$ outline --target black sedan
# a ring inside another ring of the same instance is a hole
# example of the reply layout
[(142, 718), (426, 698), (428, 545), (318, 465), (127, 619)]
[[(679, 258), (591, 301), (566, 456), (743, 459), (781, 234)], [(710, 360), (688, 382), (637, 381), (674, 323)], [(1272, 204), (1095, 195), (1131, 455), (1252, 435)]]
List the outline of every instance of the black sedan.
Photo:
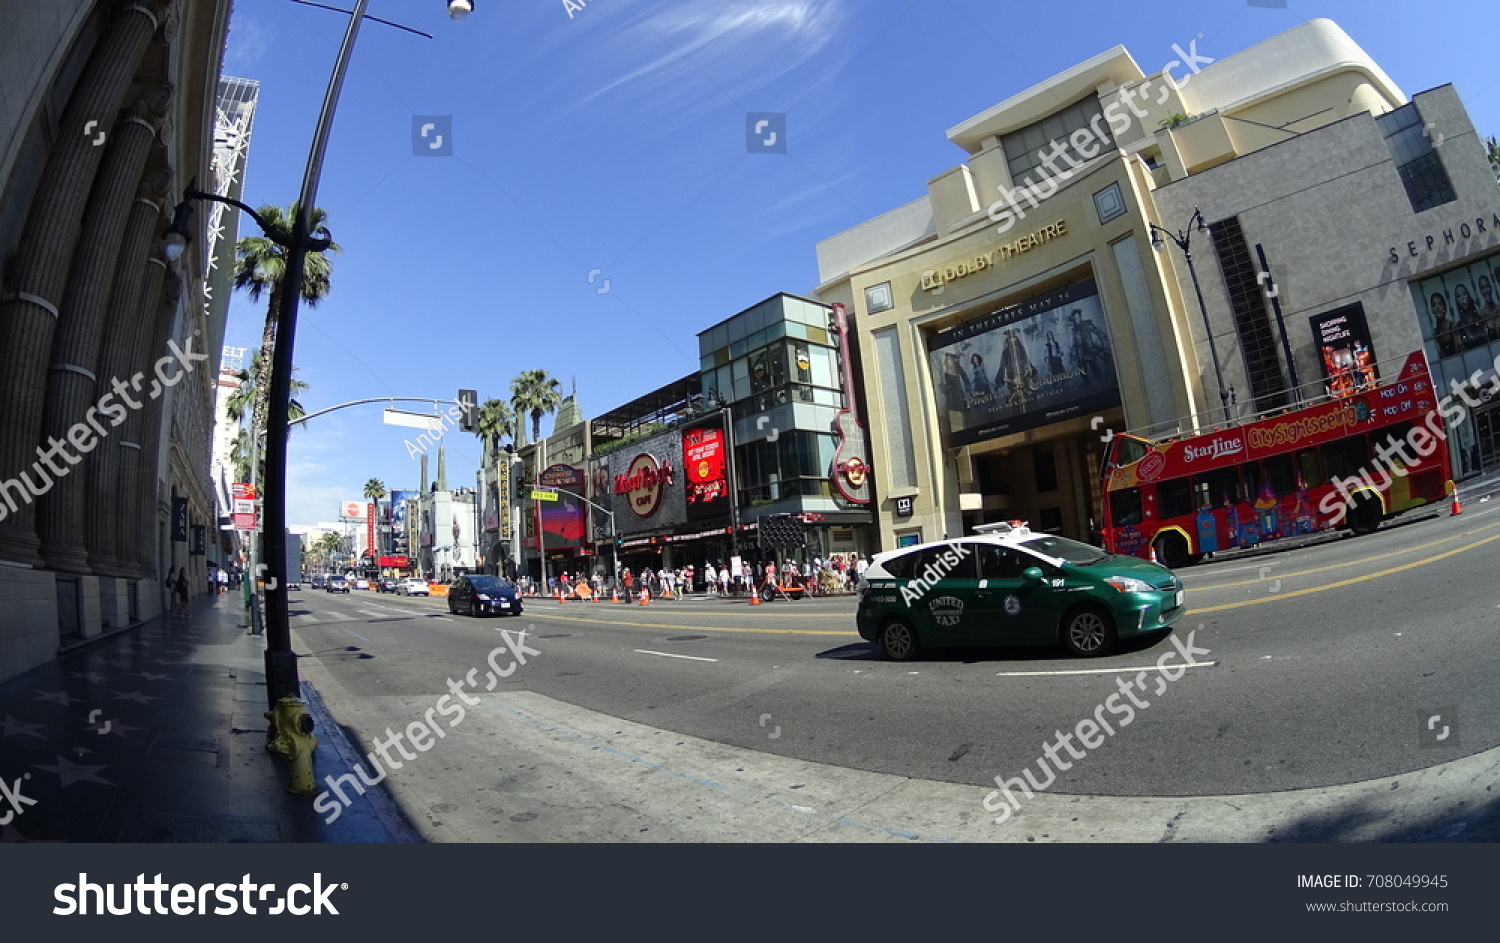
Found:
[(386, 577), (380, 579), (375, 583), (375, 587), (378, 593), (391, 593), (393, 594), (398, 592), (399, 582), (394, 578)]
[(467, 575), (459, 577), (450, 585), (447, 598), (449, 612), (455, 614), (463, 612), (476, 617), (496, 613), (519, 616), (523, 610), (522, 601), (514, 585), (504, 578), (488, 575)]

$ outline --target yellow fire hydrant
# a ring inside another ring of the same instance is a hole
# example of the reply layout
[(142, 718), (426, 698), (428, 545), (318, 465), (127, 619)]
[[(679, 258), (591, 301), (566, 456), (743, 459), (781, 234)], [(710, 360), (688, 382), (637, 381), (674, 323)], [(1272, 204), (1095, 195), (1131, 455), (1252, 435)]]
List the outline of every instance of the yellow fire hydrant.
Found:
[(289, 792), (299, 795), (310, 795), (317, 791), (313, 761), (318, 742), (313, 732), (314, 722), (304, 702), (294, 697), (286, 697), (279, 700), (274, 710), (265, 712), (264, 717), (272, 723), (274, 732), (267, 744), (268, 750), (286, 757), (289, 761)]

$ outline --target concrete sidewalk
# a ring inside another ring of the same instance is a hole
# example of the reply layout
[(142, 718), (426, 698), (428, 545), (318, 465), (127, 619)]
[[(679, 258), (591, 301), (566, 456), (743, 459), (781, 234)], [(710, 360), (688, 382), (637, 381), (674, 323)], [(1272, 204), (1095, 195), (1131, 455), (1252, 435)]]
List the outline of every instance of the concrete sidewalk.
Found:
[[(286, 793), (286, 761), (266, 752), (264, 637), (249, 636), (239, 593), (195, 600), (187, 620), (157, 619), (85, 645), (0, 686), (0, 778), (29, 801), (0, 828), (0, 841), (141, 842), (380, 842), (420, 840), (381, 804), (382, 791), (372, 790), (329, 827), (312, 807), (313, 799)], [(338, 743), (343, 733), (317, 714), (319, 742), (316, 763), (320, 770), (344, 766)], [(14, 809), (0, 801), (0, 820)]]

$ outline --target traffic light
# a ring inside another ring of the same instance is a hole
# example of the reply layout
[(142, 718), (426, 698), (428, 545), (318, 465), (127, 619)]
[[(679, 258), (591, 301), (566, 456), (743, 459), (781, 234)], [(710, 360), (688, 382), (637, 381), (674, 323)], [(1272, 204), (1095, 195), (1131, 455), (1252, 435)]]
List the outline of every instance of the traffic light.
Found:
[(514, 479), (514, 499), (516, 503), (524, 502), (529, 496), (530, 487), (524, 476), (517, 474)]
[(457, 403), (461, 411), (459, 423), (461, 431), (472, 434), (477, 432), (477, 391), (460, 389), (457, 396)]

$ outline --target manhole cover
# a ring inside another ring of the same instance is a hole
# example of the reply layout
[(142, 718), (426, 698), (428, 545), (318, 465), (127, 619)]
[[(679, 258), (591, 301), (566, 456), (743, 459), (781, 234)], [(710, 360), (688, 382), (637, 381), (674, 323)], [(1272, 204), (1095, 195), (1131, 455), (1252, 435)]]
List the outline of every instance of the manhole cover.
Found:
[(708, 637), (704, 635), (687, 635), (683, 636), (670, 637), (666, 640), (675, 642), (680, 641), (690, 641), (706, 639)]

